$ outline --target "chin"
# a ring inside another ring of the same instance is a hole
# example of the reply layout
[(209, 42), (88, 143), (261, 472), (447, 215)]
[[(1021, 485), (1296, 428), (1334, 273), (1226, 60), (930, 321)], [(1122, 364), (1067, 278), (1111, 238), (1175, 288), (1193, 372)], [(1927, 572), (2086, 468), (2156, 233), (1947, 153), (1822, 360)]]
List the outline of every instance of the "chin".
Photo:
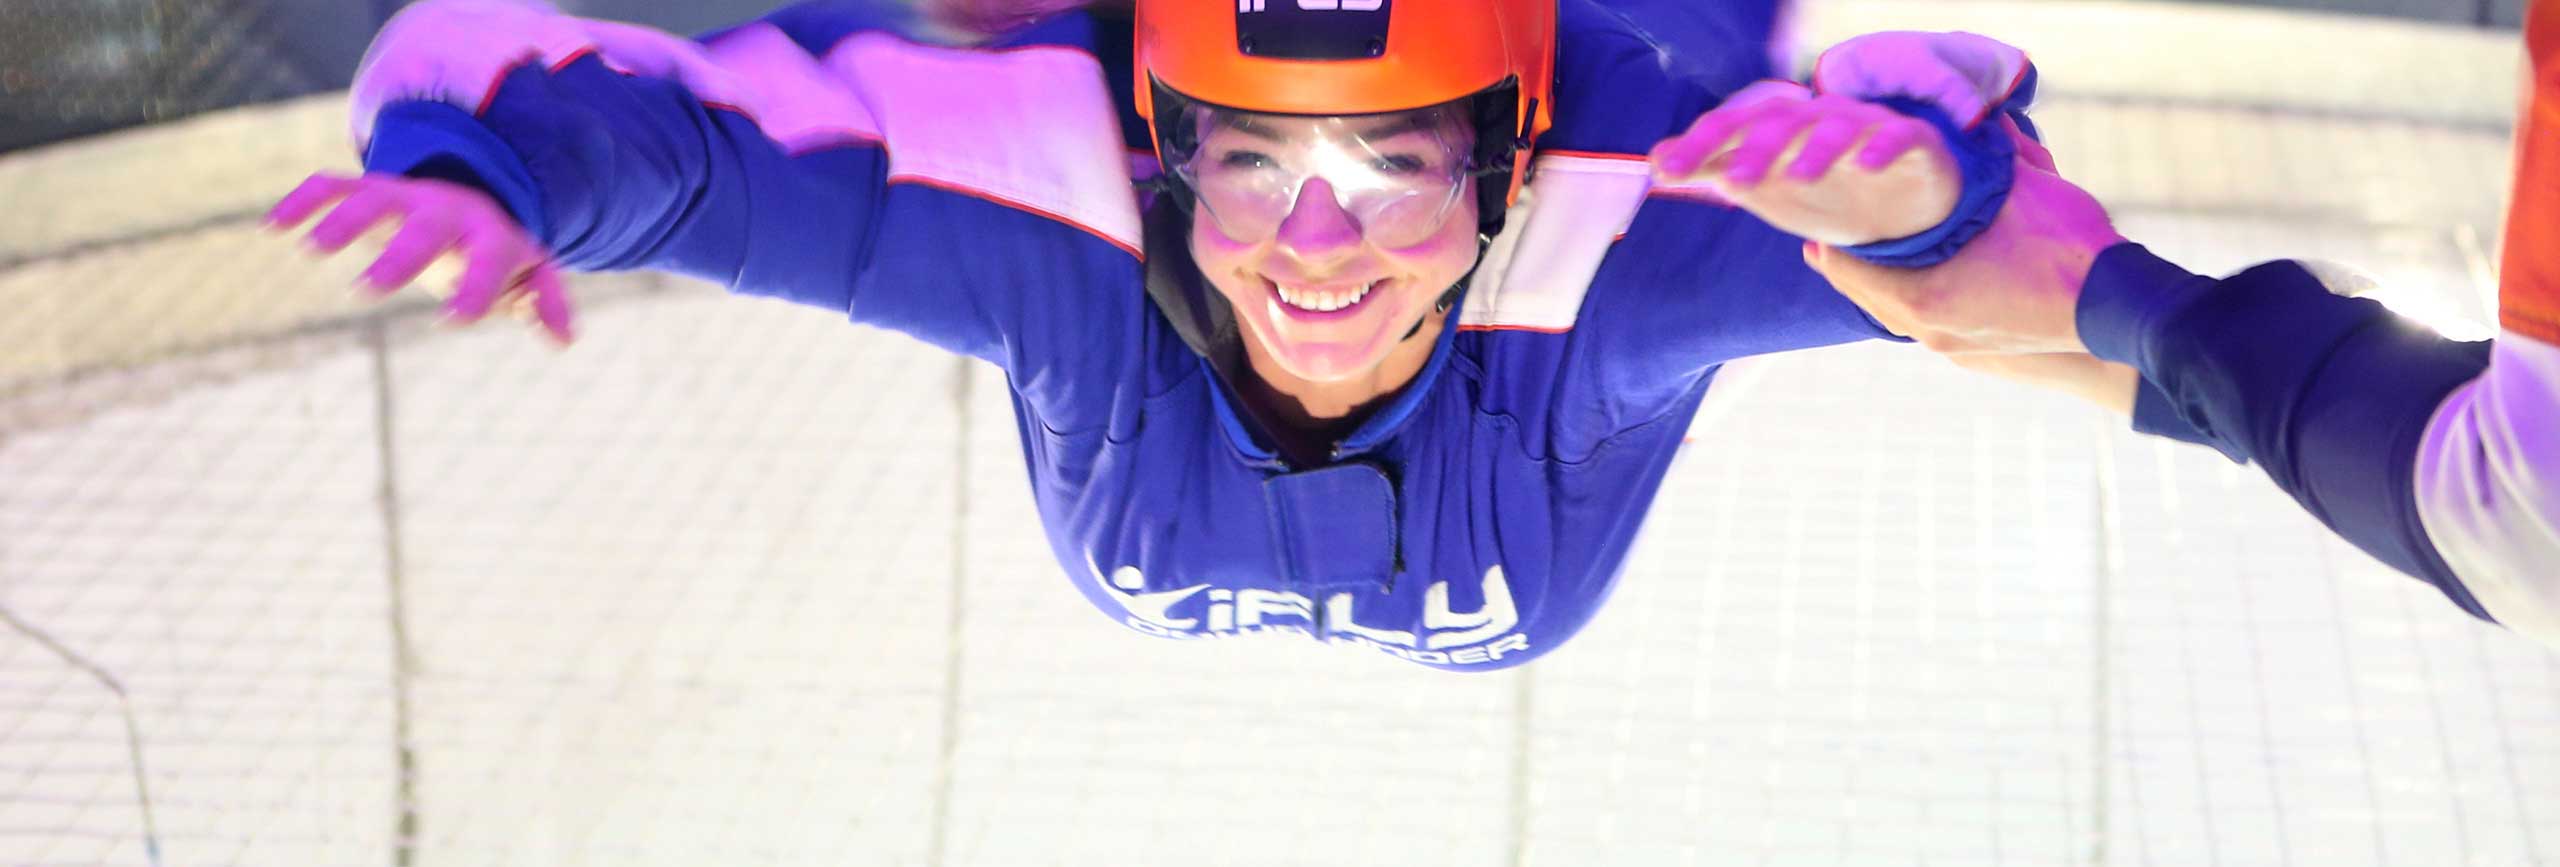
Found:
[(1282, 338), (1263, 332), (1258, 323), (1246, 338), (1256, 342), (1262, 355), (1282, 371), (1299, 380), (1317, 383), (1333, 383), (1357, 379), (1374, 371), (1383, 364), (1393, 347), (1393, 342), (1374, 340), (1344, 341)]
[(1264, 298), (1265, 308), (1245, 318), (1250, 339), (1258, 342), (1263, 355), (1292, 377), (1314, 383), (1334, 383), (1355, 380), (1374, 374), (1394, 352), (1416, 317), (1409, 298), (1380, 298), (1376, 307), (1355, 317), (1334, 321), (1308, 322), (1272, 306), (1272, 300)]
[(1272, 347), (1266, 343), (1265, 350), (1282, 368), (1293, 376), (1309, 382), (1332, 383), (1357, 379), (1377, 369), (1384, 361), (1386, 352), (1352, 352), (1353, 348), (1334, 345), (1314, 346)]

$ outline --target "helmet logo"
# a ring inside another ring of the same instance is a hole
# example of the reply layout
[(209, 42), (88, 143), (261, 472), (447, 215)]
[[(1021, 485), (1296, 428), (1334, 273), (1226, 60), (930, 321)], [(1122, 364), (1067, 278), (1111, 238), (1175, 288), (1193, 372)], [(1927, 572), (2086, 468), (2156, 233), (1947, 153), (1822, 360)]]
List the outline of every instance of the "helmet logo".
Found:
[[(1382, 8), (1384, 0), (1295, 0), (1299, 9), (1313, 11), (1345, 11), (1374, 12)], [(1267, 0), (1238, 0), (1238, 13), (1267, 12)]]
[(1241, 55), (1270, 59), (1303, 60), (1354, 60), (1381, 57), (1386, 47), (1392, 0), (1237, 0), (1237, 50)]

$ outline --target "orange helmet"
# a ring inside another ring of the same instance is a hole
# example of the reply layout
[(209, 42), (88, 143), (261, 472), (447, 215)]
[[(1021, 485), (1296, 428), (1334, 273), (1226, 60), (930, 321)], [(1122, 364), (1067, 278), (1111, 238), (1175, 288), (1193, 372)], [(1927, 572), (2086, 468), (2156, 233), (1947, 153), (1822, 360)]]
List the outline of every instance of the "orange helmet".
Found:
[(1486, 236), (1499, 232), (1504, 212), (1525, 178), (1532, 143), (1550, 124), (1557, 0), (1233, 0), (1136, 0), (1135, 64), (1136, 111), (1148, 121), (1159, 160), (1186, 150), (1184, 124), (1159, 122), (1195, 102), (1238, 111), (1306, 115), (1348, 115), (1405, 111), (1464, 101), (1477, 128), (1474, 162), (1486, 175), (1478, 190), (1480, 229)]

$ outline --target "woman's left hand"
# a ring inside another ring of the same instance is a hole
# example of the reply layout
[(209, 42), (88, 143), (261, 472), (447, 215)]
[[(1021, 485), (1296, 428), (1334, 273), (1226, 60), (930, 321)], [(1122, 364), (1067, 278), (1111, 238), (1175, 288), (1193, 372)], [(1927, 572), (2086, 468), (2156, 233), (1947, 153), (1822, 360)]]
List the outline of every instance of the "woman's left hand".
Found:
[(1817, 96), (1799, 84), (1771, 81), (1754, 84), (1698, 118), (1686, 132), (1657, 144), (1649, 156), (1656, 176), (1667, 184), (1702, 183), (1719, 195), (1781, 230), (1836, 246), (1851, 246), (1919, 234), (1946, 220), (1962, 193), (1962, 175), (1945, 143), (1930, 124), (1867, 101), (1835, 95)]
[(2123, 240), (2103, 207), (2090, 195), (2053, 172), (2050, 155), (2018, 133), (2021, 149), (2012, 189), (1992, 224), (1948, 261), (1920, 270), (1872, 264), (1815, 242), (1805, 244), (1805, 260), (1838, 291), (1894, 333), (1909, 337), (1940, 354), (1999, 353), (2086, 353), (2076, 325), (2077, 299), (2100, 253)]

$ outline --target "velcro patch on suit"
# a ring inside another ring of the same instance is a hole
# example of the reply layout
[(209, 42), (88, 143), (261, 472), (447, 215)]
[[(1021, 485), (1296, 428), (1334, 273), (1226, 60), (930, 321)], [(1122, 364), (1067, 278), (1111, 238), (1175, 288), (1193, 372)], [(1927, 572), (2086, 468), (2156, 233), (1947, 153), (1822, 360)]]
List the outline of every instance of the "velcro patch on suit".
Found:
[(1263, 483), (1280, 570), (1287, 589), (1311, 595), (1329, 589), (1390, 588), (1396, 567), (1397, 533), (1396, 501), (1392, 483), (1379, 468), (1360, 462), (1274, 476)]

